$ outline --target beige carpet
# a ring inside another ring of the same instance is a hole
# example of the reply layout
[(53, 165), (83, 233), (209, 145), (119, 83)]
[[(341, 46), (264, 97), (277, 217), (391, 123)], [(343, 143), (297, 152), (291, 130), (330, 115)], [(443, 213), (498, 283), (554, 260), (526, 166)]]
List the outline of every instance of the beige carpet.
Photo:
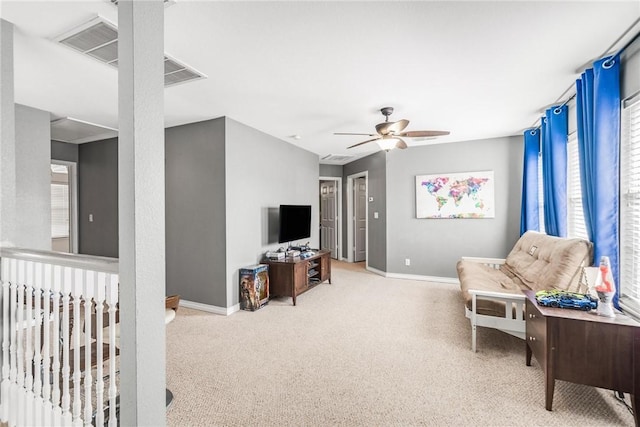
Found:
[(470, 324), (464, 316), (461, 298), (457, 285), (390, 279), (364, 271), (362, 266), (333, 261), (333, 285), (322, 284), (299, 297), (297, 307), (292, 307), (290, 298), (275, 299), (257, 312), (242, 311), (227, 317), (181, 308), (175, 321), (167, 326), (167, 382), (176, 399), (166, 415), (169, 426), (270, 426), (274, 425), (305, 426), (399, 426), (420, 425), (539, 426), (633, 425), (633, 416), (609, 391), (557, 381), (553, 412), (544, 410), (544, 376), (536, 361), (530, 368), (525, 366), (524, 341), (494, 330), (480, 328), (478, 335), (479, 353), (470, 352)]

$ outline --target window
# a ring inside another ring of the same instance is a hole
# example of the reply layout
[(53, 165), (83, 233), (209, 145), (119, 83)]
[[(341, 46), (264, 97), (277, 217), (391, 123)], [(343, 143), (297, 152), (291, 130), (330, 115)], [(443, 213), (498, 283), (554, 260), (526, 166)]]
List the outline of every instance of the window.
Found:
[(568, 198), (567, 203), (567, 215), (568, 237), (589, 240), (585, 220), (582, 202), (582, 197), (580, 175), (579, 154), (578, 143), (576, 133), (570, 135), (567, 147), (567, 193)]
[(637, 95), (633, 101), (625, 102), (623, 106), (621, 135), (620, 206), (620, 300), (625, 309), (640, 314), (640, 99)]
[(67, 166), (56, 164), (51, 164), (51, 228), (52, 246), (54, 250), (69, 252), (70, 223), (70, 210), (69, 187), (69, 172)]

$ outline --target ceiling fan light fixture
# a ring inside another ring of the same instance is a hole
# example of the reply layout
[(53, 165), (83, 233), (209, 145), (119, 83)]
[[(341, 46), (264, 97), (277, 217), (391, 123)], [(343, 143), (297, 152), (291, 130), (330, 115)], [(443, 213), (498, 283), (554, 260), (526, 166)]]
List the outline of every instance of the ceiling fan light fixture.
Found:
[(388, 151), (396, 147), (396, 144), (400, 141), (396, 138), (384, 138), (376, 141), (382, 150)]

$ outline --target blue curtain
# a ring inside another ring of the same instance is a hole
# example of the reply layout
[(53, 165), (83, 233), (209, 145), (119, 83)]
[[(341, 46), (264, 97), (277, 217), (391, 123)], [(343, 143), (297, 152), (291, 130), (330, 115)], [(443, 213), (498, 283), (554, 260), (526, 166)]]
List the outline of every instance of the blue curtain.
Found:
[(523, 173), (522, 196), (521, 214), (520, 235), (524, 234), (526, 231), (531, 230), (539, 231), (539, 215), (538, 192), (538, 166), (540, 147), (540, 129), (529, 129), (524, 132), (524, 156)]
[(544, 221), (546, 233), (554, 236), (566, 237), (567, 233), (567, 146), (568, 124), (568, 109), (566, 105), (561, 107), (552, 107), (547, 110), (541, 126), (542, 138), (543, 177), (544, 191)]
[[(594, 245), (594, 264), (598, 264), (602, 256), (609, 256), (614, 280), (619, 290), (619, 157), (620, 135), (620, 57), (607, 58), (594, 62), (592, 69), (586, 70), (576, 82), (578, 129), (578, 139), (580, 158), (580, 167), (583, 202), (586, 224), (590, 239)], [(614, 305), (618, 307), (618, 292), (614, 299)]]

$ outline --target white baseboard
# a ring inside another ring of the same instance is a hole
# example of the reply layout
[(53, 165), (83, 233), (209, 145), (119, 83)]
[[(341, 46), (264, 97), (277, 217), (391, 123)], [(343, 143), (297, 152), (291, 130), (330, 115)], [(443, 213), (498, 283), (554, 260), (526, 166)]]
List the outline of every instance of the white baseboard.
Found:
[(387, 277), (387, 273), (385, 272), (369, 266), (368, 265), (364, 268), (366, 268), (366, 270), (376, 274), (385, 277)]
[(411, 280), (424, 281), (428, 281), (433, 282), (454, 284), (459, 285), (459, 281), (457, 278), (443, 277), (437, 276), (415, 275), (411, 274), (391, 273), (387, 273), (385, 277), (394, 278)]
[(227, 316), (236, 312), (240, 309), (239, 303), (231, 307), (222, 307), (205, 304), (181, 299), (180, 306), (188, 308)]
[(406, 274), (385, 272), (371, 267), (367, 267), (367, 270), (379, 275), (390, 278), (423, 281), (454, 284), (459, 285), (459, 280), (456, 278), (433, 276)]

